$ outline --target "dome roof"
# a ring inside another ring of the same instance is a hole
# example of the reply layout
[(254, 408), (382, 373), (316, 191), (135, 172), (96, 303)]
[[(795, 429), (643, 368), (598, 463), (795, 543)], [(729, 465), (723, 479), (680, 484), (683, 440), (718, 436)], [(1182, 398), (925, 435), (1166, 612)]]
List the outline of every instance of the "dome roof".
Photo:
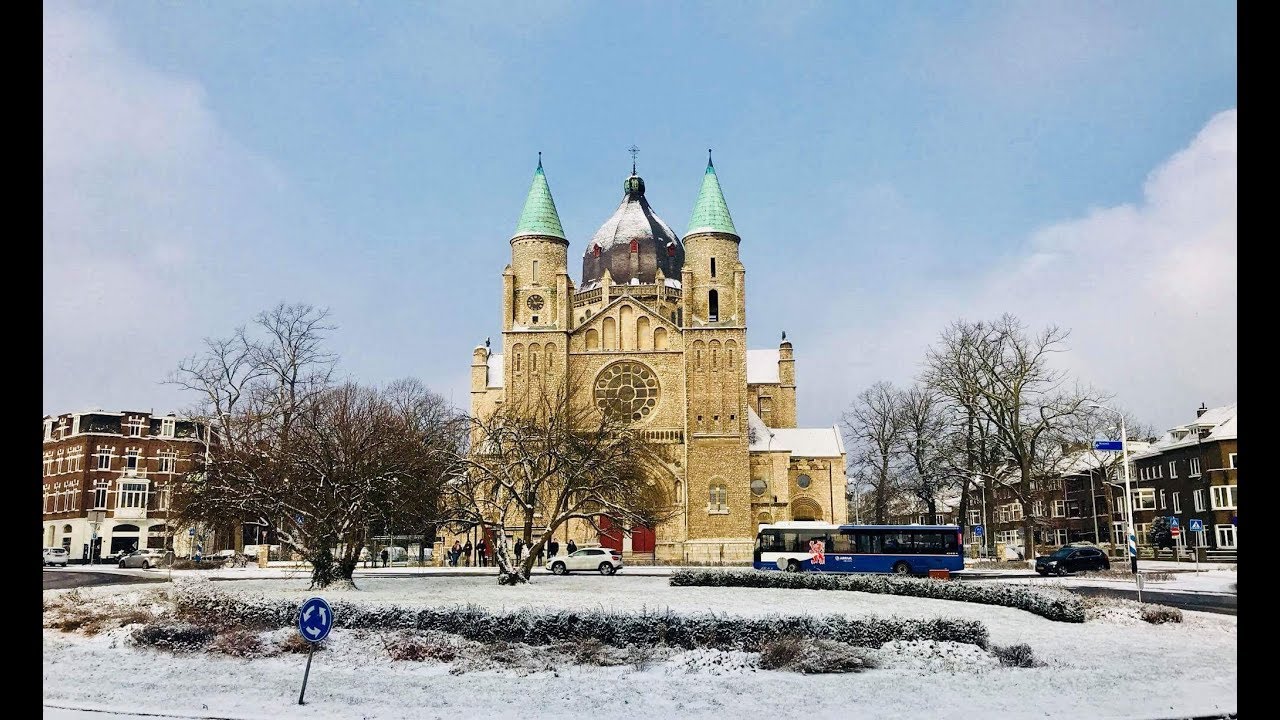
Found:
[(653, 211), (644, 195), (645, 187), (643, 179), (634, 173), (624, 181), (624, 198), (617, 210), (596, 232), (588, 243), (583, 258), (582, 289), (588, 289), (590, 284), (598, 282), (607, 268), (614, 283), (629, 283), (633, 278), (642, 283), (654, 283), (658, 267), (666, 278), (679, 278), (684, 258), (684, 248), (680, 237)]

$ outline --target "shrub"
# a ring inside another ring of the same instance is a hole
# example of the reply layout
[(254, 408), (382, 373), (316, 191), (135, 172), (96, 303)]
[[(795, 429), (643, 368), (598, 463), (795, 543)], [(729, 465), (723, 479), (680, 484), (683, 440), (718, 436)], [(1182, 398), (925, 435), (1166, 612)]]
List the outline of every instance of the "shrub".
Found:
[[(290, 633), (283, 639), (278, 642), (277, 647), (282, 652), (297, 654), (302, 654), (312, 652), (311, 643), (306, 640), (298, 633)], [(324, 647), (323, 642), (316, 644), (314, 651), (322, 651)]]
[[(663, 644), (683, 648), (707, 647), (757, 652), (767, 641), (786, 635), (828, 639), (848, 645), (876, 647), (890, 640), (946, 640), (988, 646), (987, 628), (979, 621), (950, 618), (912, 619), (893, 617), (852, 618), (837, 614), (825, 615), (741, 617), (712, 614), (679, 615), (671, 612), (548, 611), (528, 608), (498, 614), (477, 606), (410, 608), (339, 601), (332, 603), (335, 627), (355, 629), (437, 631), (484, 643), (508, 642), (542, 646), (562, 642), (586, 643), (589, 639), (610, 647)], [(212, 589), (189, 589), (178, 593), (177, 604), (184, 617), (223, 617), (229, 622), (244, 623), (261, 622), (270, 627), (286, 627), (296, 623), (298, 607), (292, 600), (240, 599)]]
[(248, 658), (258, 657), (264, 654), (261, 641), (256, 632), (243, 629), (233, 629), (219, 633), (213, 641), (210, 647), (212, 651), (235, 657)]
[(1035, 659), (1032, 649), (1026, 643), (1006, 646), (993, 646), (991, 650), (1004, 666), (1029, 668), (1043, 666), (1043, 663)]
[(210, 628), (189, 623), (175, 622), (155, 622), (133, 629), (132, 638), (136, 644), (171, 650), (176, 652), (200, 650), (210, 643), (216, 633)]
[(450, 662), (458, 656), (458, 648), (455, 644), (429, 634), (419, 634), (411, 632), (404, 632), (389, 641), (384, 641), (384, 645), (391, 660), (401, 660), (416, 661), (435, 660), (443, 662)]
[(1070, 622), (1084, 622), (1084, 605), (1079, 597), (1068, 593), (1008, 584), (939, 581), (927, 579), (877, 575), (849, 575), (794, 573), (755, 570), (730, 571), (683, 570), (673, 574), (669, 583), (674, 586), (748, 587), (795, 589), (838, 590), (920, 597), (1014, 607), (1057, 621)]
[(770, 670), (787, 668), (799, 657), (804, 647), (803, 640), (799, 637), (792, 635), (787, 635), (770, 640), (763, 645), (760, 651), (760, 668)]
[(1141, 616), (1144, 621), (1154, 624), (1161, 624), (1169, 622), (1176, 623), (1180, 623), (1184, 620), (1181, 610), (1176, 608), (1161, 605), (1149, 604), (1144, 604), (1141, 612)]
[(784, 636), (768, 642), (760, 650), (760, 668), (775, 670), (787, 670), (809, 674), (858, 672), (876, 666), (872, 653), (865, 648), (855, 647), (824, 639), (812, 639), (793, 636)]
[(633, 644), (626, 647), (627, 660), (633, 668), (639, 671), (645, 670), (652, 665), (656, 655), (656, 651), (653, 645), (643, 645)]

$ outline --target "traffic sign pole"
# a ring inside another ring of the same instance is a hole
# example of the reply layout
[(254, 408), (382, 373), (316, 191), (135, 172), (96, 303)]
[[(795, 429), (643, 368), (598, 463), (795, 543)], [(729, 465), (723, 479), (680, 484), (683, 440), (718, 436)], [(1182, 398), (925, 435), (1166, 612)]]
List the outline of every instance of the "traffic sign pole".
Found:
[(309, 676), (309, 672), (311, 665), (312, 657), (316, 643), (309, 643), (309, 649), (306, 667), (304, 674), (304, 679), (297, 704), (301, 705), (305, 704), (304, 701), (305, 690)]
[(303, 682), (298, 701), (298, 705), (303, 705), (306, 687), (308, 681), (312, 658), (316, 644), (325, 639), (331, 630), (335, 619), (331, 607), (323, 598), (313, 597), (304, 602), (299, 610), (298, 625), (299, 632), (309, 645), (308, 657)]

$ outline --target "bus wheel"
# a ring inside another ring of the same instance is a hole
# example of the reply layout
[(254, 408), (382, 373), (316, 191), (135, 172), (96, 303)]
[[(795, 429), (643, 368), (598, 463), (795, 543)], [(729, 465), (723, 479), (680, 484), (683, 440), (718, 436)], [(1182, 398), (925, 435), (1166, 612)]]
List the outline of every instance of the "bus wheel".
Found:
[(786, 571), (789, 572), (800, 572), (800, 567), (799, 563), (795, 560), (790, 560), (787, 562)]
[(906, 575), (910, 573), (911, 569), (908, 563), (904, 561), (900, 561), (895, 563), (892, 569), (895, 574), (902, 575)]

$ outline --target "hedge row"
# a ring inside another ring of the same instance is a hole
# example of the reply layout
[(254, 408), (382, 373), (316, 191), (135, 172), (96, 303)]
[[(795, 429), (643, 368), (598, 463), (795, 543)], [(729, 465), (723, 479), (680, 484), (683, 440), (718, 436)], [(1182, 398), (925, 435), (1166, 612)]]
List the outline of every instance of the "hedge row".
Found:
[(1015, 585), (961, 581), (942, 581), (919, 578), (879, 575), (793, 573), (774, 571), (746, 570), (740, 571), (682, 570), (671, 575), (670, 586), (746, 587), (796, 589), (841, 590), (920, 597), (1005, 606), (1021, 609), (1056, 621), (1081, 623), (1085, 621), (1084, 603), (1078, 596)]
[[(741, 617), (711, 614), (678, 615), (668, 612), (547, 611), (531, 609), (497, 613), (475, 606), (411, 608), (332, 601), (335, 627), (376, 630), (430, 630), (455, 634), (478, 642), (519, 642), (535, 645), (592, 639), (611, 646), (664, 644), (683, 648), (708, 647), (725, 650), (758, 651), (765, 642), (788, 635), (830, 640), (851, 645), (875, 647), (892, 640), (928, 640), (970, 643), (984, 648), (988, 647), (988, 631), (980, 621), (946, 618), (922, 620), (891, 617), (851, 619), (841, 615)], [(178, 593), (177, 606), (183, 617), (218, 618), (220, 622), (264, 627), (284, 627), (296, 624), (300, 605), (297, 601), (237, 597), (210, 590), (191, 590)]]

